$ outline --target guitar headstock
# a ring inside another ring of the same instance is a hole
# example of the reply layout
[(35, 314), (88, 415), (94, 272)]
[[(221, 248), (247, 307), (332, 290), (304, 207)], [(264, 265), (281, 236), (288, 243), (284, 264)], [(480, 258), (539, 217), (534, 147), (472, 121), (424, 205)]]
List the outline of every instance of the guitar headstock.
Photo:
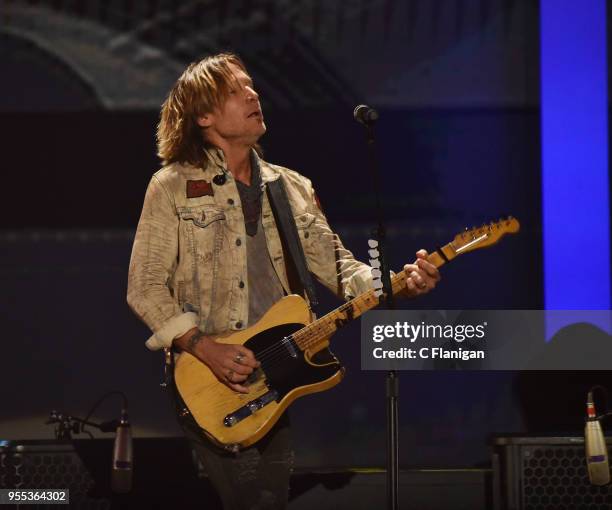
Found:
[(513, 234), (519, 231), (520, 225), (517, 219), (510, 216), (504, 219), (494, 222), (470, 229), (456, 235), (451, 244), (457, 254), (462, 254), (474, 250), (494, 245), (506, 234)]

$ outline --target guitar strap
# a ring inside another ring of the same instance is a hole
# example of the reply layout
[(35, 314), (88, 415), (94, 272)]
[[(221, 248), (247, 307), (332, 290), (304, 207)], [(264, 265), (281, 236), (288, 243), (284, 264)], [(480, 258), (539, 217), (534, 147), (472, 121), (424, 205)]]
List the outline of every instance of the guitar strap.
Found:
[(293, 214), (291, 209), (282, 177), (276, 180), (268, 182), (267, 187), (268, 196), (284, 250), (288, 251), (290, 256), (286, 262), (288, 276), (292, 268), (296, 271), (300, 281), (309, 301), (311, 309), (316, 312), (318, 301), (313, 280), (308, 268), (304, 252), (299, 237)]

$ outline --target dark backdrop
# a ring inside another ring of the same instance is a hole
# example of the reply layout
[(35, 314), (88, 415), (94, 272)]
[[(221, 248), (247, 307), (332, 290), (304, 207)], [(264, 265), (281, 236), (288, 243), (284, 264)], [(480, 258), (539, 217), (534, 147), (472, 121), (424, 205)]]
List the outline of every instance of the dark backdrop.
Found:
[[(364, 132), (351, 118), (355, 101), (379, 106), (381, 117), (377, 129), (392, 268), (413, 260), (417, 248), (435, 249), (461, 230), (511, 213), (521, 220), (522, 234), (505, 239), (494, 249), (472, 253), (445, 268), (439, 289), (419, 300), (401, 302), (403, 307), (533, 309), (542, 308), (539, 115), (538, 111), (537, 1), (379, 2), (351, 8), (343, 2), (315, 2), (312, 10), (301, 1), (283, 18), (281, 2), (265, 2), (265, 9), (248, 2), (208, 2), (194, 21), (173, 2), (110, 2), (109, 12), (96, 11), (92, 2), (80, 2), (81, 12), (57, 2), (13, 2), (8, 4), (0, 100), (0, 124), (4, 177), (0, 238), (2, 291), (0, 302), (5, 330), (7, 362), (0, 378), (2, 390), (0, 438), (52, 437), (52, 430), (42, 422), (52, 407), (82, 415), (102, 392), (118, 387), (129, 394), (132, 420), (138, 435), (174, 435), (179, 433), (161, 388), (162, 357), (143, 348), (149, 332), (129, 311), (125, 302), (126, 275), (132, 239), (147, 181), (158, 167), (154, 136), (161, 96), (153, 87), (175, 79), (185, 62), (224, 47), (243, 55), (261, 92), (268, 132), (262, 140), (267, 160), (296, 169), (313, 180), (330, 222), (357, 256), (366, 260), (366, 241), (375, 222), (371, 179), (366, 166)], [(469, 466), (486, 462), (489, 434), (525, 429), (512, 373), (434, 372), (401, 374), (400, 423), (402, 466)], [(336, 335), (333, 349), (348, 367), (346, 380), (334, 390), (298, 401), (291, 411), (299, 465), (368, 465), (384, 463), (384, 374), (359, 370), (359, 324), (353, 324)], [(155, 33), (140, 21), (166, 6), (175, 16)], [(99, 412), (100, 418), (116, 415), (118, 403), (107, 403)], [(339, 305), (321, 290), (324, 310)], [(61, 36), (54, 33), (56, 20), (62, 27)], [(70, 34), (73, 46), (61, 46)], [(160, 73), (150, 79), (150, 67)]]

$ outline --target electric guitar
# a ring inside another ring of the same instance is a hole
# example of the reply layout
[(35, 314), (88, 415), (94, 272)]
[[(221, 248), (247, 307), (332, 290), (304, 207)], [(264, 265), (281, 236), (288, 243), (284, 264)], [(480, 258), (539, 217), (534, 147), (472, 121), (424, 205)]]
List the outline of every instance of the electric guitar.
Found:
[[(379, 304), (380, 291), (371, 289), (316, 320), (302, 297), (295, 295), (286, 296), (272, 306), (258, 322), (247, 329), (216, 337), (217, 341), (229, 344), (241, 344), (253, 351), (261, 366), (251, 374), (245, 383), (251, 388), (248, 394), (237, 393), (218, 380), (205, 364), (187, 352), (182, 353), (176, 362), (175, 373), (176, 386), (189, 412), (208, 437), (216, 444), (231, 451), (236, 451), (254, 444), (268, 432), (286, 409), (295, 399), (308, 394), (327, 390), (340, 382), (345, 370), (329, 349), (330, 338), (336, 330)], [(429, 255), (428, 260), (438, 268), (459, 255), (495, 244), (506, 234), (519, 232), (519, 221), (510, 217), (503, 220), (466, 231), (455, 236), (453, 241)], [(401, 271), (391, 278), (394, 295), (406, 288), (407, 273)]]

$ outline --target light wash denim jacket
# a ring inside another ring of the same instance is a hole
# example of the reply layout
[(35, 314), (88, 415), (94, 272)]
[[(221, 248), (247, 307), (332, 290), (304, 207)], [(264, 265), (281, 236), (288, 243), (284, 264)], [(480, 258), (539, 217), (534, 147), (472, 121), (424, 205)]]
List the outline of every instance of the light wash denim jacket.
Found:
[[(173, 340), (196, 326), (208, 334), (244, 329), (248, 323), (249, 297), (244, 220), (236, 182), (227, 170), (223, 152), (217, 148), (208, 151), (209, 162), (205, 169), (176, 163), (166, 166), (153, 175), (148, 187), (133, 246), (129, 270), (127, 300), (129, 305), (154, 333), (146, 342), (148, 349), (155, 350), (170, 346)], [(355, 259), (331, 230), (323, 213), (318, 206), (310, 180), (293, 171), (258, 159), (261, 171), (262, 186), (282, 176), (310, 271), (320, 282), (341, 297), (348, 299), (371, 288), (371, 268)], [(262, 203), (262, 221), (270, 257), (284, 290), (290, 294), (282, 247), (268, 198), (264, 192)], [(210, 183), (213, 193), (187, 199), (187, 188), (189, 180)], [(212, 178), (224, 172), (227, 181), (222, 185), (215, 185)]]

